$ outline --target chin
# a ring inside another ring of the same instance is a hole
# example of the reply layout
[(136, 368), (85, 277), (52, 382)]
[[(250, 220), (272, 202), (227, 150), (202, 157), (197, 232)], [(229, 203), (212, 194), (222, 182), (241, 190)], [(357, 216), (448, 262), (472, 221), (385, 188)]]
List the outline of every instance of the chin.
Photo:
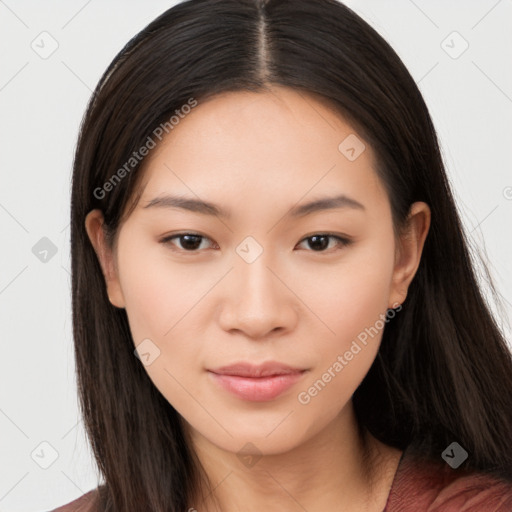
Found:
[(285, 453), (298, 447), (314, 436), (324, 427), (317, 422), (311, 423), (307, 421), (303, 422), (299, 421), (297, 408), (288, 407), (278, 413), (266, 414), (260, 411), (255, 414), (254, 418), (250, 418), (234, 410), (233, 415), (225, 413), (218, 416), (213, 411), (213, 416), (224, 418), (223, 424), (227, 426), (229, 434), (215, 423), (217, 428), (211, 428), (211, 425), (192, 425), (192, 428), (209, 442), (219, 448), (236, 454), (269, 455), (277, 455)]

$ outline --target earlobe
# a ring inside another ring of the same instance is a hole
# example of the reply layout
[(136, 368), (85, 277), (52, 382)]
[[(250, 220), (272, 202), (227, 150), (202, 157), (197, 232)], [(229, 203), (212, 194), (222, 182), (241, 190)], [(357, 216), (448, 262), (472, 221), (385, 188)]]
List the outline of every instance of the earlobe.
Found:
[(85, 227), (90, 241), (94, 249), (103, 273), (107, 289), (107, 294), (110, 302), (115, 306), (121, 308), (125, 307), (124, 302), (124, 297), (121, 289), (119, 280), (114, 262), (114, 256), (111, 249), (106, 242), (105, 238), (103, 213), (98, 208), (88, 213), (85, 220)]
[(430, 224), (431, 214), (429, 206), (423, 202), (416, 202), (411, 206), (406, 227), (400, 237), (399, 243), (396, 252), (395, 265), (392, 282), (389, 307), (395, 307), (391, 304), (403, 303), (406, 299), (409, 286), (413, 279), (416, 273), (420, 263), (424, 245), (429, 230)]

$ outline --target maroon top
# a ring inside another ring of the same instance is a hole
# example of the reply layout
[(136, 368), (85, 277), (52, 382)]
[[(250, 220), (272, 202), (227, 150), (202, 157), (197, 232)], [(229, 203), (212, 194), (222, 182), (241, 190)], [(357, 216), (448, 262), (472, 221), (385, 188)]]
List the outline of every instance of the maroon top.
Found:
[(412, 454), (410, 450), (405, 450), (400, 460), (388, 498), (384, 512), (512, 512), (512, 482), (502, 480), (480, 472), (463, 470), (462, 468), (452, 469), (440, 456), (438, 461), (434, 460), (422, 460)]
[[(406, 449), (402, 454), (392, 485), (385, 508), (383, 512), (512, 512), (512, 483), (478, 472), (469, 472), (459, 468), (454, 470), (439, 457), (439, 461), (431, 460), (426, 462), (414, 456), (411, 451)], [(51, 512), (98, 512), (94, 505), (97, 494), (97, 489), (93, 489), (79, 498)]]

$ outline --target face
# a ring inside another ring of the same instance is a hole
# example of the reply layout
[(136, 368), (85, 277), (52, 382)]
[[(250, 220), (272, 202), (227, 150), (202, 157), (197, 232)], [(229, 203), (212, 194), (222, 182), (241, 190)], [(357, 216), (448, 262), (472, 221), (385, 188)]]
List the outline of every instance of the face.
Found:
[[(284, 87), (265, 93), (236, 92), (220, 95), (194, 108), (147, 158), (141, 200), (119, 231), (116, 252), (101, 257), (111, 302), (126, 309), (135, 347), (140, 345), (146, 371), (157, 388), (194, 432), (221, 448), (236, 452), (249, 441), (263, 453), (280, 453), (299, 445), (331, 423), (346, 408), (377, 354), (388, 309), (402, 303), (417, 266), (428, 223), (418, 223), (411, 245), (402, 247), (394, 237), (389, 199), (374, 170), (375, 162), (371, 147), (350, 126), (319, 99)], [(252, 371), (267, 369), (271, 377), (241, 377), (240, 367), (222, 372), (222, 367), (242, 363), (253, 365)], [(89, 215), (86, 227), (98, 253), (102, 254), (94, 229), (97, 210)], [(418, 218), (426, 211), (417, 203)], [(190, 200), (180, 204), (170, 196)]]

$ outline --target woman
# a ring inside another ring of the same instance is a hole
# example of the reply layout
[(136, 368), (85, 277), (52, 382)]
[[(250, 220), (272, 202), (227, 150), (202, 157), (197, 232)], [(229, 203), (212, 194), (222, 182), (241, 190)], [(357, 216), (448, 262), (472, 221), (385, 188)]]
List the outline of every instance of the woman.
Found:
[(358, 511), (512, 511), (512, 359), (479, 288), (430, 117), (416, 84), (394, 51), (371, 27), (341, 3), (331, 0), (191, 0), (169, 9), (127, 44), (101, 78), (87, 110), (76, 151), (71, 206), (73, 317), (79, 391), (84, 420), (103, 482), (99, 487), (58, 510), (125, 511), (343, 510)]

